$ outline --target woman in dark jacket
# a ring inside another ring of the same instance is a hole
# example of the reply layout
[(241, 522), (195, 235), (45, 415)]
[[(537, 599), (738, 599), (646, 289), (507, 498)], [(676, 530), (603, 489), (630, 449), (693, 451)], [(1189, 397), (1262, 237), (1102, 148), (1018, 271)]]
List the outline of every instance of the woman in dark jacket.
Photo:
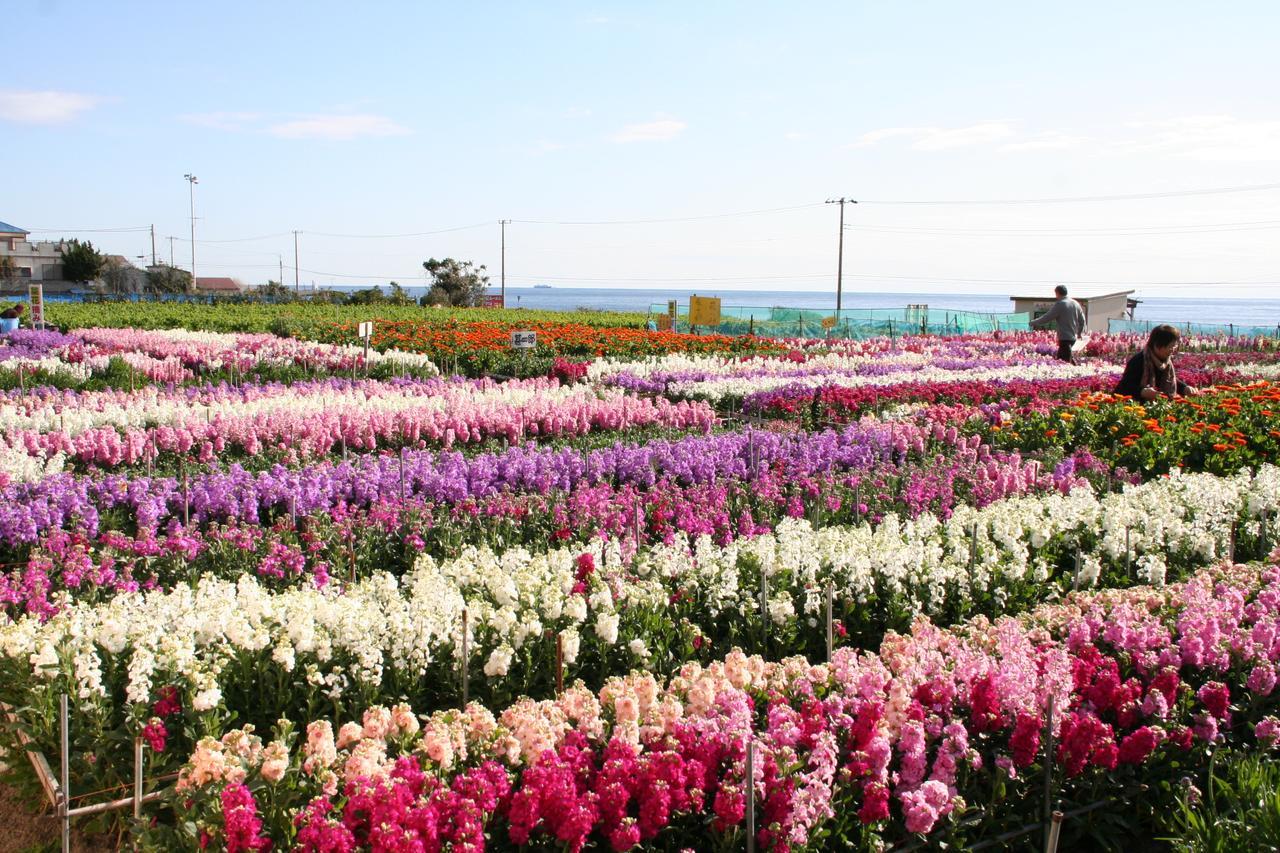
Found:
[(1152, 329), (1146, 347), (1129, 359), (1122, 377), (1114, 393), (1131, 397), (1137, 400), (1150, 401), (1162, 396), (1175, 397), (1190, 394), (1195, 390), (1178, 379), (1172, 361), (1172, 357), (1177, 348), (1180, 335), (1175, 326), (1161, 325)]

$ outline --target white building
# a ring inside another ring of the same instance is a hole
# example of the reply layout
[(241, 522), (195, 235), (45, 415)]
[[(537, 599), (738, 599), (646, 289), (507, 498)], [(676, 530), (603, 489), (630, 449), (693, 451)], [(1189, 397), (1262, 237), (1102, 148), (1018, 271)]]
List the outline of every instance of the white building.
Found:
[(4, 222), (0, 221), (0, 257), (8, 257), (12, 259), (20, 285), (28, 282), (61, 281), (60, 253), (64, 245), (62, 241), (42, 241), (33, 243), (27, 240), (29, 232)]
[[(1110, 320), (1133, 319), (1133, 311), (1139, 301), (1130, 297), (1134, 290), (1117, 291), (1090, 290), (1069, 288), (1069, 295), (1079, 303), (1084, 311), (1087, 322), (1086, 331), (1092, 333), (1107, 333)], [(1048, 311), (1057, 299), (1051, 288), (1046, 288), (1047, 292), (1039, 295), (1017, 296), (1010, 297), (1014, 304), (1013, 309), (1015, 313), (1030, 313), (1033, 320)]]

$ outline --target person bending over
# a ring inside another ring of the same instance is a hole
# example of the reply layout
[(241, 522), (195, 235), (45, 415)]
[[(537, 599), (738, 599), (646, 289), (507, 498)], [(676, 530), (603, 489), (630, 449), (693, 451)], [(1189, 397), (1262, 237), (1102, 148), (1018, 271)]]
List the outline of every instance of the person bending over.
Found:
[(1161, 325), (1152, 329), (1147, 343), (1143, 349), (1130, 358), (1120, 381), (1114, 393), (1145, 401), (1154, 400), (1161, 396), (1176, 397), (1193, 393), (1194, 389), (1178, 379), (1171, 359), (1177, 348), (1180, 336), (1178, 330), (1170, 325)]

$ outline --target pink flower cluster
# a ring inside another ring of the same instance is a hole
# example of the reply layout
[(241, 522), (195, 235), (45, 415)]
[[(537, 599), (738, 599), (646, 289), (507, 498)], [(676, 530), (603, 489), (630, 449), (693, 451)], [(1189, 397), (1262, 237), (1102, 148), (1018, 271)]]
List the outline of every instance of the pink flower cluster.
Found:
[[(1262, 570), (1235, 566), (1203, 571), (1183, 585), (1081, 594), (1029, 614), (942, 630), (922, 620), (909, 635), (889, 634), (877, 655), (841, 649), (830, 664), (816, 665), (796, 657), (772, 664), (737, 652), (707, 667), (687, 663), (664, 689), (646, 672), (610, 680), (597, 694), (579, 685), (548, 701), (522, 700), (495, 718), (478, 706), (435, 714), (423, 725), (411, 758), (389, 756), (382, 726), (348, 724), (323, 760), (346, 774), (344, 789), (314, 790), (323, 774), (303, 775), (293, 814), (306, 850), (399, 849), (412, 838), (412, 850), (483, 849), (483, 829), (516, 845), (550, 842), (576, 852), (593, 843), (623, 852), (658, 836), (704, 850), (743, 825), (747, 787), (755, 789), (758, 843), (767, 850), (802, 848), (831, 825), (837, 802), (856, 805), (860, 825), (844, 843), (930, 834), (991, 792), (990, 772), (1006, 775), (1012, 785), (1039, 785), (1038, 774), (1023, 772), (1044, 761), (1042, 733), (1052, 724), (1065, 785), (1094, 784), (1101, 773), (1142, 774), (1155, 762), (1175, 758), (1181, 768), (1200, 759), (1190, 748), (1197, 739), (1271, 748), (1280, 736), (1273, 694), (1250, 689), (1251, 673), (1280, 664), (1280, 566)], [(376, 755), (371, 774), (362, 777), (360, 755)], [(751, 779), (745, 775), (748, 741), (755, 755)], [(442, 836), (440, 812), (457, 836)], [(1230, 727), (1241, 716), (1252, 725)]]

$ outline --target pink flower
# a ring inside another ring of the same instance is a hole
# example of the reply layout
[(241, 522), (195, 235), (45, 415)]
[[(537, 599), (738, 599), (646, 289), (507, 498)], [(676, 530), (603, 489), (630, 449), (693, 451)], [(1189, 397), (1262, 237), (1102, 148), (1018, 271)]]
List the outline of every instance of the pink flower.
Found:
[(1199, 689), (1196, 696), (1206, 707), (1213, 716), (1220, 720), (1227, 720), (1229, 716), (1230, 695), (1229, 688), (1221, 682), (1208, 682)]

